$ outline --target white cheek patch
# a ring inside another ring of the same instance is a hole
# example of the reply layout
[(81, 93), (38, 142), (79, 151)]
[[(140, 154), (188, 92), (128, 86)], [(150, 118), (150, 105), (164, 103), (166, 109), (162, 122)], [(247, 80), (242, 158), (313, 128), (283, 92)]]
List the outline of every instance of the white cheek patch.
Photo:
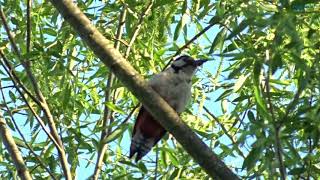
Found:
[(181, 67), (185, 65), (187, 63), (182, 60), (178, 60), (173, 63), (173, 64), (178, 67)]

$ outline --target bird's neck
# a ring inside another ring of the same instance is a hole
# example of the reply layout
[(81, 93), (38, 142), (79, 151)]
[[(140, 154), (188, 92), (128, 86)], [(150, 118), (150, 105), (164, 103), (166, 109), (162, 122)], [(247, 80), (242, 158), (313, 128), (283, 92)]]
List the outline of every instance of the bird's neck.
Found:
[(172, 65), (171, 68), (168, 69), (169, 73), (171, 73), (172, 76), (179, 80), (183, 82), (191, 83), (191, 79), (193, 75), (194, 74), (190, 74), (182, 70), (183, 69), (178, 70), (178, 71), (177, 73), (176, 69), (172, 68)]

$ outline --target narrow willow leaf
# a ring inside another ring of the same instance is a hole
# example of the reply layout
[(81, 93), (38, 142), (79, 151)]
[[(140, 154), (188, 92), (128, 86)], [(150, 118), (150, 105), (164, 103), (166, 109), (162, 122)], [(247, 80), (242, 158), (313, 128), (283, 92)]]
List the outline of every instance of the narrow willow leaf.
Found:
[(248, 76), (240, 75), (240, 76), (236, 82), (233, 88), (233, 92), (237, 92), (243, 85), (245, 83)]
[(247, 114), (247, 116), (250, 121), (250, 122), (254, 122), (255, 120), (255, 118), (253, 113), (250, 109)]
[(177, 167), (179, 166), (179, 164), (178, 160), (174, 154), (175, 153), (168, 152), (169, 159), (170, 159), (172, 164)]
[(148, 172), (148, 170), (144, 163), (141, 161), (138, 163), (138, 167), (143, 173), (147, 174)]
[(248, 99), (252, 96), (242, 95), (238, 97), (233, 100), (232, 102), (239, 102), (244, 100), (247, 99)]
[(241, 32), (247, 27), (248, 27), (250, 20), (244, 20), (236, 26), (228, 36), (226, 39), (228, 40), (231, 39), (236, 36)]
[(138, 166), (130, 161), (122, 160), (120, 160), (119, 163), (123, 164), (137, 168)]
[(276, 5), (264, 3), (261, 2), (260, 5), (261, 8), (266, 11), (277, 12), (278, 12), (278, 9)]
[(214, 101), (218, 101), (221, 100), (226, 97), (230, 95), (231, 94), (233, 90), (231, 89), (229, 89), (225, 91)]
[(255, 165), (260, 158), (261, 154), (261, 148), (253, 147), (246, 158), (245, 159), (242, 166), (242, 169), (247, 169), (245, 170), (250, 171)]
[(116, 130), (104, 139), (102, 140), (102, 144), (105, 144), (113, 141), (118, 138), (122, 133), (123, 135), (123, 132), (127, 129), (126, 126), (120, 126), (122, 127)]
[(212, 53), (219, 48), (223, 48), (222, 47), (224, 43), (225, 38), (227, 30), (224, 27), (216, 36), (213, 42), (209, 51), (209, 53)]
[(44, 28), (43, 31), (43, 33), (53, 36), (56, 36), (57, 34), (56, 30), (49, 28)]
[(180, 20), (176, 27), (174, 34), (174, 36), (173, 40), (176, 41), (179, 37), (183, 28), (184, 28), (188, 18), (188, 15), (186, 14), (187, 6), (187, 1), (184, 1), (183, 5), (182, 6), (182, 15)]
[(265, 101), (262, 99), (260, 89), (258, 86), (254, 86), (254, 92), (255, 98), (257, 102), (259, 107), (263, 110), (265, 114), (267, 114), (267, 110)]
[(105, 105), (112, 110), (112, 111), (117, 112), (121, 114), (126, 114), (123, 110), (111, 102), (105, 102)]
[(14, 102), (16, 102), (16, 98), (15, 94), (11, 91), (9, 91), (9, 95), (10, 99)]
[[(258, 106), (262, 109), (264, 115), (268, 115), (268, 113), (266, 103), (264, 99), (263, 99), (261, 95), (262, 95), (260, 87), (260, 74), (262, 66), (259, 62), (256, 62), (254, 66), (254, 88), (253, 86), (255, 98)], [(268, 118), (270, 117), (268, 116), (267, 116)]]
[(6, 122), (8, 126), (9, 126), (11, 130), (15, 131), (15, 127), (11, 119), (12, 118), (7, 118), (6, 116), (5, 120), (6, 118)]
[(169, 180), (174, 180), (178, 178), (179, 170), (179, 168), (174, 168), (174, 169), (169, 178)]
[(287, 173), (290, 175), (298, 175), (298, 176), (304, 173), (305, 171), (306, 173), (306, 169), (302, 167), (301, 168), (297, 167), (299, 168), (294, 168)]
[[(167, 156), (166, 158), (167, 154), (165, 151), (161, 150), (160, 153), (160, 158), (162, 163), (165, 169), (168, 165), (167, 162)], [(159, 152), (159, 149), (158, 150)]]
[(276, 84), (283, 85), (287, 86), (291, 84), (291, 81), (289, 80), (282, 80), (274, 79), (270, 79), (269, 82), (272, 83)]
[(221, 102), (221, 108), (223, 113), (225, 114), (227, 112), (228, 108), (228, 101), (225, 99), (224, 98)]
[(182, 20), (180, 20), (175, 29), (173, 40), (176, 41), (178, 38), (181, 32), (182, 28)]

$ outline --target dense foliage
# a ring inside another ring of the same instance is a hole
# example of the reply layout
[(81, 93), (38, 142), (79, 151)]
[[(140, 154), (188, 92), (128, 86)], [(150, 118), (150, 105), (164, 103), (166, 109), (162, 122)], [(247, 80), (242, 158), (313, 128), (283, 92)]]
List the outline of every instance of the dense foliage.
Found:
[[(193, 96), (186, 112), (180, 116), (205, 141), (234, 172), (244, 179), (260, 177), (272, 179), (289, 177), (295, 179), (316, 179), (320, 174), (320, 156), (319, 149), (320, 127), (320, 106), (319, 102), (320, 92), (320, 3), (316, 0), (284, 0), (264, 1), (260, 0), (182, 1), (170, 1), (166, 0), (142, 1), (125, 0), (117, 1), (77, 1), (77, 5), (100, 31), (107, 37), (131, 64), (146, 78), (163, 70), (172, 57), (178, 54), (188, 54), (196, 58), (208, 58), (213, 60), (200, 70), (194, 80)], [(1, 58), (1, 112), (13, 134), (28, 168), (34, 178), (49, 177), (48, 170), (58, 179), (63, 176), (62, 169), (55, 146), (44, 132), (33, 114), (43, 117), (47, 114), (32, 97), (39, 98), (31, 78), (22, 64), (26, 61), (30, 63), (31, 71), (42, 94), (47, 102), (66, 152), (72, 175), (78, 179), (85, 179), (93, 174), (99, 151), (106, 142), (107, 145), (100, 178), (107, 179), (130, 179), (137, 178), (148, 179), (156, 176), (163, 179), (208, 179), (206, 173), (200, 168), (174, 139), (169, 135), (146, 157), (137, 164), (127, 158), (129, 149), (130, 136), (137, 111), (138, 101), (109, 71), (84, 44), (48, 1), (33, 1), (31, 8), (31, 27), (27, 23), (27, 2), (18, 0), (3, 0), (0, 4), (5, 16), (17, 49), (13, 48), (2, 20), (0, 32), (0, 49), (13, 68), (18, 80), (22, 82), (24, 89), (13, 84), (12, 79), (4, 69), (10, 66)], [(0, 145), (0, 179), (8, 179), (17, 176), (16, 169), (4, 146)], [(104, 130), (106, 137), (99, 136)], [(31, 40), (26, 39), (31, 31)], [(29, 105), (36, 111), (31, 112)], [(19, 128), (25, 139), (18, 132)], [(18, 87), (23, 93), (17, 92)]]

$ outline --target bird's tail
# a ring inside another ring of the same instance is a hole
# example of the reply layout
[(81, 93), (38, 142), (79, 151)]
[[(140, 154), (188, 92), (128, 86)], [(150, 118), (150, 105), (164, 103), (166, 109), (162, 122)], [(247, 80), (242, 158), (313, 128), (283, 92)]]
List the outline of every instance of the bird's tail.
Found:
[(130, 149), (130, 153), (129, 158), (132, 158), (137, 153), (135, 161), (137, 162), (138, 161), (150, 151), (154, 144), (155, 143), (153, 138), (148, 138), (144, 137), (141, 133), (137, 132), (133, 137), (131, 143)]

